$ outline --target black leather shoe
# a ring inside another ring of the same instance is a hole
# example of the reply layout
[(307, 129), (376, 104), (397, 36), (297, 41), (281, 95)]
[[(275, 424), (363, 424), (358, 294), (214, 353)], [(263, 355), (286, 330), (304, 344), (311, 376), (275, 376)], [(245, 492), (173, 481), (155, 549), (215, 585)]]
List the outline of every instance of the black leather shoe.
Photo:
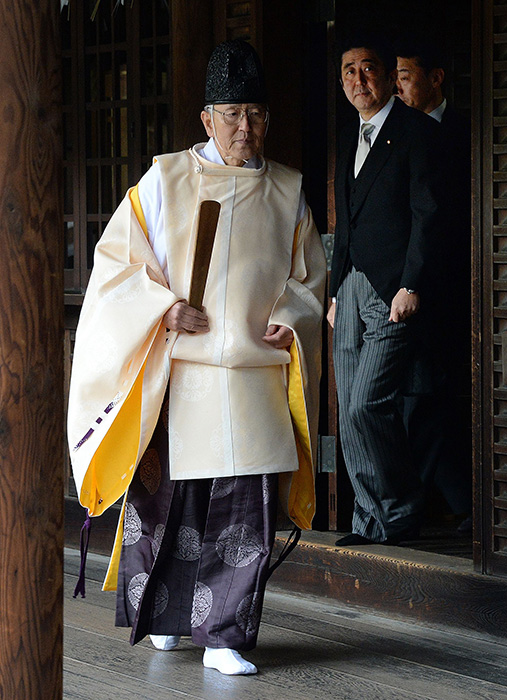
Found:
[(386, 545), (399, 545), (406, 542), (411, 541), (417, 540), (419, 537), (419, 529), (412, 529), (389, 535), (386, 538), (381, 544)]
[(339, 539), (334, 544), (339, 547), (343, 546), (344, 547), (349, 546), (371, 544), (375, 544), (373, 541), (365, 537), (355, 533), (352, 533)]

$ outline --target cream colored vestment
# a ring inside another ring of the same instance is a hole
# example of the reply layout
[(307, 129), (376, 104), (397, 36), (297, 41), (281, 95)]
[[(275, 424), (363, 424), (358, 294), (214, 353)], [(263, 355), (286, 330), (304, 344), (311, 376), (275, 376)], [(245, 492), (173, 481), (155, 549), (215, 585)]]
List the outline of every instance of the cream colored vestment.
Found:
[[(169, 434), (171, 479), (294, 471), (305, 462), (304, 488), (294, 488), (290, 473), (282, 486), (286, 500), (296, 502), (304, 491), (302, 526), (309, 526), (314, 509), (312, 462), (315, 451), (320, 363), (320, 329), (325, 268), (321, 245), (309, 209), (295, 231), (302, 176), (297, 171), (266, 160), (258, 170), (211, 164), (193, 150), (157, 157), (162, 179), (162, 211), (167, 237), (168, 283), (143, 233), (143, 215), (134, 189), (122, 202), (96, 247), (95, 262), (77, 333), (69, 405), (69, 437), (75, 478), (82, 504), (97, 516), (125, 491), (155, 427), (170, 374)], [(196, 336), (168, 332), (160, 323), (165, 312), (175, 301), (188, 297), (198, 206), (203, 199), (216, 199), (222, 206), (204, 302), (210, 321), (210, 333)], [(291, 327), (296, 337), (291, 352), (273, 349), (261, 339), (269, 323)]]

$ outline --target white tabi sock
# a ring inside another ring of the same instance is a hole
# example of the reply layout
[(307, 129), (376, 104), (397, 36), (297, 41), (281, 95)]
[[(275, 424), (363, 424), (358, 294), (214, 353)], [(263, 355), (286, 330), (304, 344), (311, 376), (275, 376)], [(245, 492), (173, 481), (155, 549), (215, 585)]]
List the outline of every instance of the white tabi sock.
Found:
[(248, 675), (257, 673), (256, 666), (245, 660), (240, 653), (234, 650), (226, 648), (210, 648), (206, 647), (203, 658), (203, 665), (207, 668), (212, 668), (217, 670), (226, 675)]
[(162, 635), (149, 635), (152, 643), (158, 650), (168, 651), (173, 649), (177, 647), (180, 641), (180, 636)]

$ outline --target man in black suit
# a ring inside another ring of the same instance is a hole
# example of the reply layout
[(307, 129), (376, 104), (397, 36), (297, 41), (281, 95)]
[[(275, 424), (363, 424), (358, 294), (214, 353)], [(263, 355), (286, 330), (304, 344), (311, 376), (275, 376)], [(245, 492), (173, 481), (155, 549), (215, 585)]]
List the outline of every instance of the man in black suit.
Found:
[(334, 327), (334, 358), (339, 404), (341, 442), (347, 468), (355, 493), (352, 533), (337, 541), (338, 546), (374, 543), (396, 544), (415, 535), (420, 524), (423, 501), (420, 480), (413, 466), (399, 405), (400, 392), (411, 351), (411, 328), (414, 316), (431, 305), (439, 209), (436, 197), (437, 186), (434, 159), (437, 124), (422, 113), (407, 107), (393, 96), (396, 74), (396, 55), (374, 37), (359, 37), (344, 45), (339, 54), (340, 78), (346, 96), (360, 116), (340, 132), (335, 183), (337, 220), (330, 288), (332, 302), (327, 318)]
[(436, 47), (415, 37), (404, 37), (396, 46), (398, 75), (397, 80), (398, 95), (405, 104), (426, 113), (440, 124), (441, 139), (439, 165), (446, 176), (442, 178), (445, 193), (442, 250), (442, 278), (447, 308), (453, 309), (452, 314), (438, 315), (433, 319), (434, 341), (426, 358), (426, 364), (432, 363), (425, 375), (429, 381), (419, 383), (419, 388), (404, 399), (404, 415), (414, 461), (426, 490), (434, 483), (443, 495), (453, 513), (465, 516), (457, 530), (465, 533), (471, 531), (471, 477), (470, 408), (466, 398), (470, 392), (470, 296), (471, 280), (470, 257), (470, 194), (471, 184), (470, 161), (470, 128), (468, 120), (449, 105), (443, 94), (442, 86), (445, 76), (442, 57)]

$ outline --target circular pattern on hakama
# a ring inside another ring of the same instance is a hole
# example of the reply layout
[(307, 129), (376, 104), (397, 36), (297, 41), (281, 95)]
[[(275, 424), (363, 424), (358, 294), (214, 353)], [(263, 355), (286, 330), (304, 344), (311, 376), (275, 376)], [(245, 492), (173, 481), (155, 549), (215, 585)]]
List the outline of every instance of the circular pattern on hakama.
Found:
[(150, 495), (154, 495), (157, 491), (160, 485), (161, 477), (161, 468), (159, 456), (157, 450), (153, 448), (149, 448), (144, 454), (140, 463), (139, 468), (140, 480), (150, 494)]
[(216, 550), (218, 555), (227, 565), (238, 568), (245, 567), (254, 561), (261, 553), (263, 548), (261, 539), (257, 532), (250, 526), (243, 524), (230, 526), (224, 529), (218, 538), (216, 544)]
[(123, 544), (129, 546), (134, 544), (139, 541), (142, 535), (142, 523), (135, 507), (130, 503), (126, 503), (123, 528)]
[(129, 601), (134, 609), (137, 610), (140, 602), (147, 582), (149, 577), (147, 573), (143, 572), (132, 577), (129, 583), (127, 593)]
[(194, 593), (191, 617), (191, 626), (194, 628), (198, 627), (203, 624), (209, 615), (210, 614), (213, 602), (213, 595), (211, 589), (203, 583), (199, 582), (196, 582)]
[(162, 581), (158, 581), (154, 597), (152, 613), (152, 618), (157, 617), (163, 613), (167, 607), (169, 599), (169, 595), (168, 590), (166, 586)]
[(237, 608), (236, 613), (236, 621), (239, 627), (248, 635), (254, 634), (257, 630), (260, 622), (261, 612), (261, 596), (257, 593), (253, 593), (242, 599)]
[(212, 370), (208, 367), (191, 363), (185, 363), (175, 375), (172, 381), (171, 388), (174, 392), (184, 400), (190, 402), (196, 402), (201, 400), (211, 391), (213, 383), (213, 377)]
[(233, 491), (237, 481), (237, 477), (215, 477), (212, 482), (211, 499), (220, 499), (228, 495)]
[(162, 524), (157, 524), (154, 532), (153, 539), (151, 544), (152, 552), (155, 559), (160, 548), (165, 531), (165, 526)]
[(188, 526), (180, 526), (178, 530), (172, 552), (172, 556), (183, 561), (194, 561), (200, 558), (201, 550), (201, 539), (198, 531)]

